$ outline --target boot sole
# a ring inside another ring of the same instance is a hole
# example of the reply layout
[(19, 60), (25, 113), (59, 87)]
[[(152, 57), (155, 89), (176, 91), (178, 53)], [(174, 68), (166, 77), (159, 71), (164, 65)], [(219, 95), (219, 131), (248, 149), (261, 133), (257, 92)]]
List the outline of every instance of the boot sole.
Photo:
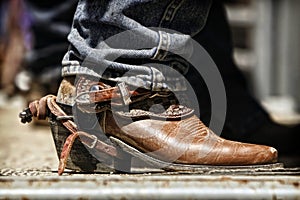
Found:
[(134, 173), (131, 168), (131, 159), (136, 158), (146, 164), (145, 167), (149, 166), (169, 172), (198, 173), (206, 173), (204, 174), (220, 172), (225, 173), (233, 173), (252, 174), (256, 172), (270, 172), (279, 171), (284, 169), (284, 165), (281, 163), (277, 163), (257, 165), (228, 166), (228, 165), (224, 166), (208, 165), (190, 165), (184, 164), (170, 163), (157, 159), (139, 151), (131, 146), (116, 138), (112, 136), (108, 138), (121, 150), (123, 155), (126, 155), (126, 159), (114, 159), (115, 169), (118, 171), (130, 173)]

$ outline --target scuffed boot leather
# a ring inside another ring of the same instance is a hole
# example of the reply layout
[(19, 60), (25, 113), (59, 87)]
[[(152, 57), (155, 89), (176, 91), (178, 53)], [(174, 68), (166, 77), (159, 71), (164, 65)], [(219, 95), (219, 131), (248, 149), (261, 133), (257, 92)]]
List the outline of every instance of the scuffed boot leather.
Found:
[[(218, 136), (202, 123), (199, 118), (194, 115), (193, 110), (185, 106), (176, 104), (176, 98), (171, 93), (161, 94), (143, 90), (129, 91), (130, 95), (130, 105), (124, 106), (124, 97), (119, 87), (112, 87), (105, 83), (101, 82), (94, 82), (82, 77), (78, 82), (76, 88), (76, 100), (78, 108), (84, 113), (97, 113), (100, 126), (106, 136), (116, 138), (135, 149), (141, 152), (164, 162), (173, 163), (195, 165), (248, 165), (274, 163), (277, 159), (277, 153), (276, 149), (266, 146), (242, 143), (226, 140)], [(157, 104), (162, 105), (165, 109), (156, 112), (150, 109)], [(130, 109), (123, 109), (124, 107)]]
[[(276, 162), (277, 156), (277, 151), (271, 147), (260, 145), (249, 144), (231, 141), (220, 138), (209, 129), (194, 115), (184, 119), (171, 121), (167, 121), (158, 119), (146, 119), (133, 122), (118, 129), (115, 128), (119, 126), (111, 123), (114, 119), (107, 118), (106, 125), (107, 134), (114, 136), (145, 153), (163, 161), (186, 164), (207, 165), (246, 165), (271, 163)], [(111, 113), (107, 115), (111, 117)]]

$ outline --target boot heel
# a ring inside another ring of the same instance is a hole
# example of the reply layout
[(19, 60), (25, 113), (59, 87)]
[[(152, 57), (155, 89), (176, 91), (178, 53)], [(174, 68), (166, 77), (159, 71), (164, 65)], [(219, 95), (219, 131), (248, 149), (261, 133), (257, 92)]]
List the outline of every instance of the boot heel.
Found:
[(123, 158), (114, 158), (114, 167), (116, 171), (116, 172), (121, 173), (129, 173), (131, 172), (132, 156), (132, 155), (128, 153), (123, 151), (124, 150), (119, 149), (118, 154)]

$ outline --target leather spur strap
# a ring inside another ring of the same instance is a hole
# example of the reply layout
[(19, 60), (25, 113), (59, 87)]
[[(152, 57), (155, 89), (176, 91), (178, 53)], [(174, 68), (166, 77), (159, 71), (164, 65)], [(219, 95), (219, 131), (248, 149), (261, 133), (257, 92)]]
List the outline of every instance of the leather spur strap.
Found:
[(115, 85), (117, 86), (111, 86), (102, 82), (93, 81), (85, 77), (80, 77), (76, 85), (76, 93), (77, 91), (76, 101), (77, 105), (81, 106), (84, 105), (88, 105), (98, 103), (102, 103), (106, 102), (111, 101), (111, 104), (120, 105), (129, 105), (133, 101), (137, 101), (134, 99), (142, 100), (139, 97), (147, 98), (152, 93), (147, 90), (130, 90), (126, 84), (122, 82)]
[(68, 157), (72, 148), (74, 141), (79, 137), (80, 141), (89, 148), (94, 148), (99, 151), (103, 152), (111, 156), (116, 157), (122, 157), (118, 153), (117, 149), (113, 146), (107, 144), (98, 139), (95, 135), (91, 135), (83, 131), (79, 131), (75, 123), (69, 119), (67, 114), (57, 105), (56, 101), (56, 97), (53, 95), (48, 95), (38, 100), (34, 101), (29, 104), (29, 108), (33, 116), (39, 119), (45, 119), (48, 115), (48, 110), (58, 118), (65, 127), (69, 130), (71, 134), (67, 137), (62, 149), (59, 162), (58, 173), (61, 176), (64, 171)]

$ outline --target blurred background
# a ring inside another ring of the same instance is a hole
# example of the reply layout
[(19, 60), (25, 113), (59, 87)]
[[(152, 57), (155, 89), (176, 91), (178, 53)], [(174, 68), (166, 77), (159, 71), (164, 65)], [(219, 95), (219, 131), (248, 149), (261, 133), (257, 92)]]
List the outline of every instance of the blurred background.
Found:
[[(300, 1), (296, 0), (226, 0), (225, 3), (228, 17), (231, 27), (235, 50), (234, 56), (237, 64), (246, 76), (253, 95), (270, 111), (272, 115), (285, 123), (292, 123), (299, 120), (298, 112), (300, 111), (300, 93), (298, 87), (300, 83), (300, 20)], [(18, 94), (22, 94), (29, 100), (47, 93), (56, 93), (57, 83), (60, 76), (60, 61), (68, 46), (66, 39), (72, 20), (72, 15), (76, 7), (76, 0), (60, 1), (55, 0), (50, 3), (40, 2), (39, 10), (35, 9), (30, 0), (1, 0), (0, 15), (0, 88), (2, 102)], [(44, 29), (36, 29), (37, 24), (48, 17), (52, 27), (46, 23)], [(34, 38), (37, 34), (41, 35), (46, 34), (51, 35), (51, 31), (55, 32), (52, 37), (46, 37)], [(53, 13), (43, 13), (43, 7), (48, 10), (52, 8)]]
[(226, 0), (226, 6), (227, 14), (231, 25), (235, 51), (234, 55), (236, 63), (246, 76), (250, 87), (254, 96), (269, 110), (272, 116), (283, 123), (292, 123), (299, 121), (300, 101), (300, 93), (298, 88), (300, 84), (300, 20), (300, 1), (296, 0)]
[[(20, 158), (12, 156), (17, 153), (26, 155), (35, 154), (37, 149), (19, 146), (16, 151), (16, 141), (32, 144), (33, 140), (31, 140), (33, 133), (40, 152), (48, 155), (48, 161), (42, 160), (37, 165), (48, 163), (48, 167), (56, 167), (54, 145), (40, 145), (45, 139), (51, 140), (48, 128), (36, 130), (36, 128), (22, 126), (18, 121), (18, 112), (27, 105), (27, 102), (40, 97), (48, 93), (56, 93), (60, 77), (60, 62), (68, 47), (66, 37), (70, 29), (73, 13), (76, 7), (77, 0), (70, 0), (66, 1), (54, 0), (50, 2), (41, 1), (39, 10), (35, 9), (30, 0), (0, 0), (0, 142), (1, 148), (0, 152), (1, 166), (11, 166), (7, 163)], [(300, 0), (226, 0), (225, 5), (232, 32), (235, 49), (234, 56), (236, 62), (247, 78), (252, 93), (270, 113), (276, 121), (286, 124), (294, 124), (300, 121), (300, 93), (298, 88), (300, 83)], [(26, 162), (13, 165), (17, 167), (26, 167)], [(42, 35), (46, 34), (49, 36), (36, 38), (36, 34)], [(44, 12), (43, 7), (49, 11), (49, 7), (53, 12)], [(51, 25), (45, 19), (52, 21)], [(35, 28), (38, 23), (39, 29)]]

